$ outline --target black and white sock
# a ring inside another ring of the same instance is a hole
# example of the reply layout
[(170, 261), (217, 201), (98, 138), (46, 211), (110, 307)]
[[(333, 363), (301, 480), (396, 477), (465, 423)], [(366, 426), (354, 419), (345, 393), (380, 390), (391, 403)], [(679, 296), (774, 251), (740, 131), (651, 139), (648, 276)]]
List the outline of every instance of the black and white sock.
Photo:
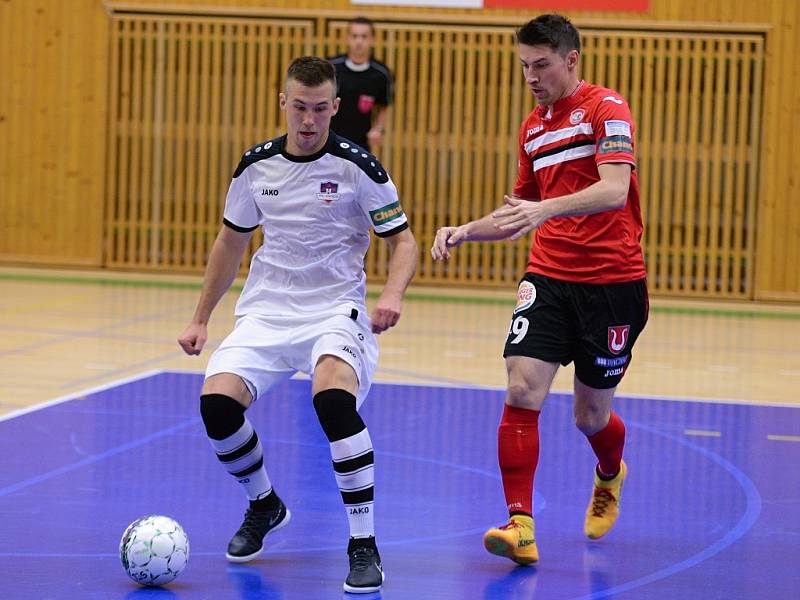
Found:
[(263, 450), (257, 434), (249, 420), (244, 415), (244, 408), (232, 398), (218, 394), (209, 394), (201, 397), (201, 411), (209, 439), (218, 459), (226, 470), (242, 484), (250, 500), (254, 501), (268, 497), (272, 491), (272, 485), (264, 467)]
[(330, 449), (336, 481), (342, 497), (349, 523), (351, 538), (366, 538), (374, 535), (374, 457), (372, 443), (367, 429), (357, 410), (356, 396), (342, 389), (328, 389), (317, 393), (314, 397), (314, 405), (321, 425), (330, 443)]
[(348, 517), (351, 537), (356, 538), (374, 536), (374, 454), (368, 430), (365, 428), (358, 433), (345, 439), (330, 442), (330, 448), (336, 480)]

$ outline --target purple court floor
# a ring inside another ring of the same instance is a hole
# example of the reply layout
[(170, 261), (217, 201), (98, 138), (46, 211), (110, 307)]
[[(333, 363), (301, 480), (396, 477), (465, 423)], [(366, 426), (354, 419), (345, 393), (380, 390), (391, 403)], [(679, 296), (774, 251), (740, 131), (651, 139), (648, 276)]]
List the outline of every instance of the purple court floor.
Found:
[[(535, 507), (540, 561), (537, 567), (518, 567), (483, 551), (481, 532), (505, 519), (504, 504), (496, 459), (496, 427), (502, 407), (502, 391), (487, 389), (375, 384), (363, 410), (376, 450), (376, 525), (387, 580), (382, 591), (363, 598), (488, 600), (606, 598), (788, 599), (800, 593), (800, 408), (619, 397), (615, 406), (627, 423), (626, 459), (630, 467), (620, 521), (608, 536), (593, 543), (582, 536), (582, 518), (591, 488), (592, 454), (584, 437), (573, 427), (569, 395), (552, 394), (541, 417), (541, 457), (536, 479)], [(241, 489), (217, 464), (197, 411), (201, 374), (164, 372), (56, 403), (0, 421), (0, 524), (0, 587), (3, 599), (286, 599), (358, 598), (341, 591), (346, 569), (347, 522), (330, 466), (329, 446), (313, 414), (308, 380), (289, 380), (255, 405), (248, 414), (260, 433), (271, 480), (294, 514), (290, 525), (269, 537), (266, 553), (248, 565), (232, 565), (223, 558), (227, 542), (238, 526), (246, 503)], [(116, 551), (125, 526), (139, 516), (156, 513), (172, 516), (184, 526), (192, 545), (188, 567), (176, 581), (161, 589), (140, 588), (125, 576)]]

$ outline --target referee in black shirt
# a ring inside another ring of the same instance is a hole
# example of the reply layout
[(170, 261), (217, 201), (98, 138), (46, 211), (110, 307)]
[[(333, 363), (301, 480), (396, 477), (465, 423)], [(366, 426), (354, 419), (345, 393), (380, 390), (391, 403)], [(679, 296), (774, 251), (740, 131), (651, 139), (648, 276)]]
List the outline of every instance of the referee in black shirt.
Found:
[(341, 99), (338, 113), (332, 118), (331, 129), (340, 135), (371, 151), (375, 149), (381, 144), (385, 130), (388, 114), (388, 108), (393, 99), (393, 76), (387, 66), (371, 57), (374, 44), (374, 26), (370, 18), (358, 17), (350, 21), (348, 28), (348, 53), (329, 59), (335, 68), (338, 87), (338, 95)]

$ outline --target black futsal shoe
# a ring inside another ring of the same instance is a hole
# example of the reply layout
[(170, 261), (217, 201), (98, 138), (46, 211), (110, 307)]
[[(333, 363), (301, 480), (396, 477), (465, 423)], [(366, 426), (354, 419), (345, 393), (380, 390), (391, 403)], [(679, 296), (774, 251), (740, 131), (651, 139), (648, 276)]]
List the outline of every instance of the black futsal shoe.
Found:
[(381, 565), (380, 556), (374, 541), (374, 537), (364, 539), (351, 539), (348, 548), (350, 570), (343, 587), (344, 591), (351, 593), (369, 593), (379, 591), (384, 581), (384, 575)]
[(263, 551), (263, 540), (268, 533), (278, 530), (287, 524), (292, 515), (281, 500), (277, 509), (269, 511), (256, 511), (251, 508), (246, 510), (243, 522), (239, 529), (230, 541), (226, 555), (227, 561), (239, 563), (255, 559)]

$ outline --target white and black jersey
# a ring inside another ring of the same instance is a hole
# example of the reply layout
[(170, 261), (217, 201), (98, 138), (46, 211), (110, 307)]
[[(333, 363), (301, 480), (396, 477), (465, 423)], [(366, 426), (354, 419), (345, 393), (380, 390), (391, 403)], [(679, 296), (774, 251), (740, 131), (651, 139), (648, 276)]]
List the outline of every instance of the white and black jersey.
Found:
[(289, 155), (285, 150), (286, 135), (253, 147), (245, 152), (235, 172), (227, 195), (224, 212), (224, 224), (237, 231), (246, 232), (262, 226), (265, 242), (253, 256), (247, 280), (236, 307), (236, 315), (295, 316), (346, 312), (353, 308), (366, 312), (364, 258), (370, 242), (370, 228), (380, 237), (392, 236), (409, 227), (394, 184), (375, 156), (332, 132), (324, 148), (316, 154), (302, 157)]
[(328, 59), (336, 70), (337, 88), (337, 96), (341, 99), (339, 109), (331, 122), (331, 129), (340, 135), (355, 142), (362, 147), (368, 148), (367, 134), (372, 125), (372, 111), (377, 106), (389, 106), (393, 100), (393, 80), (392, 73), (386, 65), (376, 60), (372, 59), (362, 64), (355, 64), (345, 54)]

